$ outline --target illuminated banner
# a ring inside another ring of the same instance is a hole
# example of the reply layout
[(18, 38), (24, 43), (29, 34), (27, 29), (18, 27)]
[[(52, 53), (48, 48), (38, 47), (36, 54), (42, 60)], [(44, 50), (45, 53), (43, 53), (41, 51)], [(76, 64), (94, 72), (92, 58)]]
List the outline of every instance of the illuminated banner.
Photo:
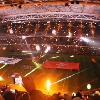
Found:
[(79, 70), (79, 63), (69, 62), (63, 62), (51, 61), (47, 61), (43, 63), (42, 67), (45, 68), (55, 68), (64, 69), (68, 69), (73, 70), (71, 69), (78, 70)]
[(0, 63), (5, 64), (13, 64), (17, 63), (23, 59), (14, 58), (2, 57), (0, 57)]

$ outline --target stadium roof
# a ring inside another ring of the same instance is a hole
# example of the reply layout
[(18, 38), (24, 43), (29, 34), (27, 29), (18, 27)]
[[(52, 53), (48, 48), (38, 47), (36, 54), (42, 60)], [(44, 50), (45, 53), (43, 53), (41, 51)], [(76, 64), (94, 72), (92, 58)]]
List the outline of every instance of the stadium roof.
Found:
[(2, 0), (0, 6), (1, 6), (0, 13), (0, 19), (1, 23), (15, 21), (24, 21), (35, 20), (33, 21), (40, 20), (52, 20), (56, 19), (65, 20), (72, 19), (79, 20), (100, 21), (100, 1), (98, 0), (46, 0), (48, 1), (32, 0)]

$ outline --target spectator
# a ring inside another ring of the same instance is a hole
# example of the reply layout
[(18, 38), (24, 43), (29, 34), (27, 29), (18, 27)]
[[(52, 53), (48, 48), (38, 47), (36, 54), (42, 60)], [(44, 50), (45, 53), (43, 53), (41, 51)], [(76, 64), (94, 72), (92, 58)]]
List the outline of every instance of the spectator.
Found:
[(83, 91), (81, 90), (80, 90), (76, 93), (76, 97), (78, 97), (82, 99), (82, 95)]
[(4, 100), (17, 100), (15, 98), (15, 94), (10, 91), (5, 91), (3, 94), (3, 96)]
[(4, 100), (1, 94), (0, 95), (0, 100)]
[(92, 100), (100, 100), (99, 91), (95, 91), (95, 94), (92, 98)]
[(46, 100), (46, 96), (40, 91), (36, 89), (35, 84), (33, 80), (33, 77), (31, 76), (26, 76), (28, 77), (23, 77), (22, 82), (23, 80), (23, 85), (29, 94), (30, 99), (33, 100)]
[(29, 94), (27, 93), (23, 93), (25, 94), (20, 95), (17, 100), (30, 100)]
[(76, 97), (72, 100), (83, 100), (79, 97)]

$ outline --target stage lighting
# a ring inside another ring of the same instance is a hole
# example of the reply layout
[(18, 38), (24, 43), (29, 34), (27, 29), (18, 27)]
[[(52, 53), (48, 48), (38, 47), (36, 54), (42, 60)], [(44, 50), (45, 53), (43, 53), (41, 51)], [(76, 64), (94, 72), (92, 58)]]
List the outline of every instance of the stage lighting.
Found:
[(21, 9), (22, 7), (22, 5), (19, 5), (18, 8)]
[(9, 6), (13, 7), (15, 5), (12, 4)]
[(79, 4), (79, 1), (76, 1), (76, 4)]
[(65, 6), (69, 6), (69, 4), (67, 3), (65, 3)]
[(71, 1), (71, 4), (74, 4), (74, 1)]
[(73, 0), (72, 2), (71, 0), (71, 4), (76, 4), (74, 3), (78, 4), (81, 3), (77, 0)]

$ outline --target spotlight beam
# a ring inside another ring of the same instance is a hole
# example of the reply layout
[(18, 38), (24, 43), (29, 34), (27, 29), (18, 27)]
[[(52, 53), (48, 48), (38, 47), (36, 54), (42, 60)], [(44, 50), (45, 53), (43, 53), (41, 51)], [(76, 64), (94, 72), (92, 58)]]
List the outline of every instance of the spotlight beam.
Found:
[(1, 68), (0, 66), (0, 70), (4, 68), (7, 64), (4, 64)]
[(38, 63), (34, 61), (31, 61), (35, 64), (36, 68), (35, 68), (29, 72), (23, 77), (25, 77), (29, 75), (35, 71), (42, 66), (41, 65), (41, 64)]
[(28, 73), (23, 77), (25, 77), (29, 75), (34, 72), (34, 71), (38, 69), (38, 67), (35, 68)]
[(51, 85), (56, 84), (65, 80), (71, 78), (71, 77), (81, 73), (93, 67), (88, 67), (90, 68), (87, 68), (76, 73), (66, 77), (59, 80), (51, 84)]

